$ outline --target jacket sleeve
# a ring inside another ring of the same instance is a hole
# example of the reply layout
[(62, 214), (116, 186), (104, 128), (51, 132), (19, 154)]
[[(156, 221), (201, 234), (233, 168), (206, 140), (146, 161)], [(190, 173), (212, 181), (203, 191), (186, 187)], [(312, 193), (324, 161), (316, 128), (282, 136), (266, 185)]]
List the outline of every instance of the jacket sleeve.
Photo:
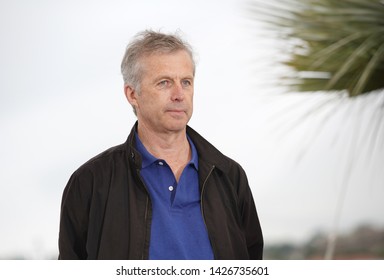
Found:
[(59, 259), (68, 259), (72, 260), (83, 259), (87, 259), (87, 252), (86, 247), (89, 210), (91, 191), (89, 184), (82, 184), (81, 180), (76, 172), (75, 172), (69, 180), (64, 190), (62, 198), (59, 232)]
[(239, 205), (242, 221), (243, 228), (246, 239), (247, 244), (248, 252), (250, 259), (263, 259), (263, 250), (264, 244), (262, 232), (256, 208), (251, 190), (249, 186), (248, 180), (245, 171), (239, 166), (239, 179), (238, 185)]

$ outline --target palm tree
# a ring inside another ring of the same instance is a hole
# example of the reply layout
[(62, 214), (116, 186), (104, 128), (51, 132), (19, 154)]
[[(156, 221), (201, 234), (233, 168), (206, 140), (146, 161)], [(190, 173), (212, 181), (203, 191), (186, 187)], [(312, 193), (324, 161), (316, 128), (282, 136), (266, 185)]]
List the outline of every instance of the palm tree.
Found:
[[(280, 39), (285, 40), (284, 50), (287, 57), (281, 62), (292, 71), (281, 77), (282, 84), (288, 87), (290, 91), (301, 91), (309, 94), (320, 91), (325, 94), (345, 94), (350, 100), (379, 91), (384, 95), (384, 51), (384, 0), (272, 0), (268, 1), (256, 0), (250, 0), (247, 9), (251, 11), (252, 17), (265, 24), (270, 31)], [(326, 260), (333, 258), (336, 241), (337, 229), (348, 183), (345, 181), (339, 200), (338, 206), (335, 214), (334, 231), (330, 236), (325, 255)], [(376, 143), (380, 138), (380, 130), (383, 118), (383, 103), (380, 110), (379, 125), (375, 126)]]

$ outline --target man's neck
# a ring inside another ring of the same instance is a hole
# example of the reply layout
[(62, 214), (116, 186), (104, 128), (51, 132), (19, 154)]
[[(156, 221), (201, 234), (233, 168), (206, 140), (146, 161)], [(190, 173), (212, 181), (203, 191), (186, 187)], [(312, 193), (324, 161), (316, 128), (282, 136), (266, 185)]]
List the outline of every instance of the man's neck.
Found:
[(171, 168), (177, 180), (178, 180), (186, 164), (190, 161), (192, 152), (187, 138), (186, 129), (180, 131), (174, 132), (165, 132), (161, 133), (148, 129), (144, 126), (140, 126), (139, 122), (138, 129), (138, 134), (141, 141), (149, 153), (158, 158), (164, 159)]

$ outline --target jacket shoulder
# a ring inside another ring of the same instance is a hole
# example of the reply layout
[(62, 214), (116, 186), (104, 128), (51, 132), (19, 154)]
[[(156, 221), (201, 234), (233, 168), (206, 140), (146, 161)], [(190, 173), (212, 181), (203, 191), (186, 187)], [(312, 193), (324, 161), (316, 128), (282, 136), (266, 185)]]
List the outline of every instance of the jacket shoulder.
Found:
[(109, 167), (107, 166), (111, 166), (111, 162), (116, 162), (123, 161), (127, 158), (127, 154), (126, 143), (122, 143), (124, 144), (117, 145), (110, 148), (102, 152), (91, 158), (80, 166), (74, 173), (75, 174), (79, 174), (88, 171), (96, 171), (101, 168), (104, 169)]

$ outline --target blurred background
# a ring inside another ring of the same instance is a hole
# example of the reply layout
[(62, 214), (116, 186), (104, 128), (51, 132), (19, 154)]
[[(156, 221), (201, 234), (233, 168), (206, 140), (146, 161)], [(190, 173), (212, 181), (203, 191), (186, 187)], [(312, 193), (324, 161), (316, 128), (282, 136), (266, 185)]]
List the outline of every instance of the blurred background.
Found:
[[(64, 188), (71, 174), (85, 161), (104, 150), (125, 141), (136, 118), (124, 97), (120, 64), (126, 45), (137, 32), (148, 29), (180, 33), (195, 49), (197, 60), (194, 115), (190, 124), (220, 150), (240, 163), (247, 172), (264, 233), (266, 259), (321, 259), (325, 258), (358, 259), (384, 259), (384, 90), (380, 88), (351, 97), (349, 90), (327, 88), (325, 92), (311, 88), (309, 93), (281, 82), (279, 78), (293, 71), (280, 61), (288, 59), (287, 51), (297, 43), (304, 45), (299, 39), (290, 41), (278, 32), (291, 29), (270, 22), (271, 6), (263, 7), (262, 1), (228, 0), (163, 1), (103, 0), (65, 1), (53, 0), (0, 0), (0, 232), (0, 259), (56, 259), (61, 197)], [(322, 79), (328, 77), (323, 69)]]

